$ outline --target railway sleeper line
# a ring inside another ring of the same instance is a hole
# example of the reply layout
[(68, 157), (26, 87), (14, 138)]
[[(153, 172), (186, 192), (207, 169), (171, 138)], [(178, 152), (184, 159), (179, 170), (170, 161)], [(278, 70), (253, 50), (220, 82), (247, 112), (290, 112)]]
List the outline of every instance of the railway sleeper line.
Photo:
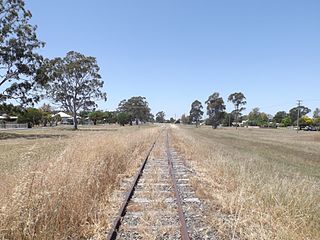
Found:
[[(184, 162), (176, 151), (170, 147), (170, 138), (167, 130), (166, 134), (161, 134), (158, 141), (154, 142), (145, 160), (135, 176), (124, 180), (121, 184), (120, 189), (114, 193), (114, 201), (122, 201), (120, 209), (111, 228), (108, 232), (107, 239), (123, 239), (127, 240), (144, 239), (180, 239), (184, 240), (191, 239), (208, 239), (212, 240), (216, 239), (213, 227), (208, 224), (205, 220), (205, 212), (204, 203), (197, 197), (190, 183), (193, 172), (187, 168)], [(158, 154), (154, 154), (155, 150)]]

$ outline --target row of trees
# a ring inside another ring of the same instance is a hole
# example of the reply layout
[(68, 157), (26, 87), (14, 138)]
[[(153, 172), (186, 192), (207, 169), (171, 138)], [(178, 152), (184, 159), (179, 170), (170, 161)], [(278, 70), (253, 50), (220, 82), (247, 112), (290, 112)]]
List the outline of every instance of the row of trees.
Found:
[(53, 125), (55, 122), (55, 124), (62, 119), (58, 116), (53, 117), (53, 114), (51, 106), (46, 104), (39, 108), (34, 108), (30, 107), (25, 109), (20, 106), (15, 106), (12, 104), (7, 104), (3, 103), (5, 104), (0, 104), (0, 115), (8, 117), (2, 121), (6, 122), (9, 121), (10, 123), (10, 116), (16, 116), (18, 117), (17, 122), (20, 123), (26, 123), (30, 126), (39, 125), (47, 126), (47, 124)]
[[(72, 115), (75, 130), (77, 127), (79, 113), (95, 109), (97, 100), (107, 100), (106, 93), (102, 90), (103, 82), (99, 73), (100, 70), (95, 58), (73, 51), (68, 52), (65, 57), (49, 59), (42, 57), (37, 51), (45, 46), (45, 42), (38, 40), (36, 32), (37, 27), (30, 24), (32, 13), (25, 8), (24, 0), (0, 0), (0, 104), (12, 99), (18, 100), (22, 106), (36, 103), (45, 98), (56, 104)], [(216, 91), (208, 97), (206, 110), (209, 117), (206, 122), (216, 128), (220, 123), (234, 122), (237, 127), (239, 121), (245, 119), (252, 125), (262, 125), (270, 121), (270, 116), (255, 109), (247, 116), (242, 116), (241, 112), (245, 109), (246, 99), (242, 92), (237, 92), (230, 95), (227, 100), (234, 104), (234, 110), (230, 113), (226, 113), (224, 101)], [(123, 124), (130, 123), (130, 124), (154, 120), (145, 97), (138, 96), (120, 102), (117, 111), (117, 121)], [(299, 123), (317, 124), (318, 116), (312, 119), (305, 116), (311, 110), (303, 106), (291, 109), (288, 113), (282, 111), (277, 113), (274, 118), (274, 122), (287, 126), (295, 123), (299, 112), (301, 117)], [(192, 103), (189, 117), (183, 116), (181, 121), (195, 122), (198, 127), (203, 115), (203, 105), (197, 100)], [(156, 116), (156, 122), (165, 122), (165, 112), (158, 112)], [(100, 113), (95, 112), (96, 119), (101, 118)], [(171, 117), (170, 122), (175, 121)]]
[[(289, 112), (281, 111), (277, 112), (273, 118), (273, 122), (277, 123), (284, 127), (293, 125), (306, 126), (320, 126), (320, 108), (316, 108), (313, 113), (313, 118), (306, 116), (307, 114), (311, 112), (311, 111), (312, 110), (307, 107), (303, 106), (298, 106), (289, 110)], [(298, 117), (299, 115), (299, 124), (297, 123)]]
[[(205, 102), (207, 106), (207, 114), (209, 117), (206, 122), (214, 128), (218, 126), (226, 116), (224, 100), (223, 99), (218, 92), (214, 92), (213, 94), (209, 96), (207, 101)], [(237, 126), (242, 111), (245, 110), (246, 99), (243, 93), (239, 92), (236, 92), (229, 95), (228, 100), (234, 104), (234, 109), (231, 114)], [(204, 112), (202, 111), (203, 107), (199, 100), (195, 100), (191, 105), (190, 115), (188, 116), (183, 115), (181, 118), (182, 123), (190, 123), (194, 122), (198, 128), (199, 123), (203, 116)]]
[[(320, 109), (316, 107), (312, 118), (305, 116), (312, 111), (308, 107), (302, 106), (298, 106), (290, 109), (288, 113), (284, 111), (279, 111), (273, 116), (264, 112), (260, 112), (260, 108), (255, 108), (247, 115), (242, 115), (243, 110), (245, 110), (246, 98), (243, 93), (239, 92), (232, 93), (228, 97), (228, 101), (234, 104), (234, 110), (228, 114), (225, 110), (226, 108), (223, 98), (216, 92), (209, 96), (207, 101), (205, 103), (208, 117), (205, 122), (207, 124), (215, 128), (220, 124), (227, 126), (235, 125), (237, 128), (240, 122), (245, 121), (247, 126), (262, 126), (260, 127), (281, 126), (286, 127), (288, 126), (297, 125), (298, 115), (299, 117), (299, 126), (308, 126), (312, 125), (316, 126), (320, 126)], [(188, 124), (194, 123), (198, 127), (204, 113), (202, 104), (199, 100), (195, 100), (191, 105), (191, 109), (188, 116), (184, 115), (181, 116), (181, 123)]]
[[(84, 55), (80, 53), (73, 51), (68, 52), (65, 57), (61, 58), (46, 59), (36, 52), (46, 44), (37, 38), (36, 31), (37, 27), (30, 24), (32, 13), (25, 8), (24, 0), (0, 0), (0, 48), (1, 52), (0, 57), (0, 104), (12, 99), (16, 99), (23, 106), (32, 105), (45, 98), (58, 105), (65, 111), (73, 116), (74, 129), (77, 129), (78, 117), (80, 113), (87, 112), (95, 108), (97, 99), (106, 101), (106, 93), (102, 91), (103, 86), (103, 82), (99, 73), (99, 67), (94, 57)], [(122, 124), (152, 121), (153, 117), (145, 97), (138, 96), (125, 100), (121, 101), (115, 114), (118, 122)], [(100, 119), (109, 119), (116, 118), (100, 111), (95, 111), (90, 115), (95, 123)], [(25, 114), (29, 111), (35, 113), (37, 109), (28, 109)], [(22, 112), (18, 115), (22, 116)]]
[[(49, 104), (45, 104), (41, 107), (37, 109), (31, 107), (24, 109), (18, 106), (15, 106), (11, 104), (0, 104), (0, 114), (8, 117), (3, 121), (10, 121), (10, 116), (18, 116), (17, 123), (28, 123), (29, 126), (33, 126), (38, 125), (46, 126), (48, 125), (53, 126), (62, 121), (61, 115), (57, 114), (58, 111), (52, 109), (52, 108)], [(99, 123), (107, 124), (118, 123), (121, 125), (132, 124), (133, 120), (138, 119), (131, 113), (127, 111), (110, 111), (94, 110), (92, 111), (80, 111), (77, 118), (77, 122), (84, 124), (93, 123), (95, 126)], [(149, 115), (150, 119), (139, 118), (138, 121), (144, 120), (147, 121), (154, 121), (152, 115)], [(70, 119), (69, 122), (73, 124), (73, 120)]]
[(72, 51), (68, 52), (65, 57), (61, 58), (46, 59), (37, 53), (37, 50), (45, 46), (44, 42), (38, 40), (36, 33), (36, 26), (31, 25), (30, 22), (32, 15), (26, 8), (23, 0), (1, 0), (0, 5), (0, 87), (0, 103), (12, 99), (19, 101), (24, 106), (39, 102), (42, 98), (46, 98), (53, 102), (58, 104), (66, 111), (72, 114), (75, 129), (77, 129), (77, 117), (80, 111), (84, 111), (96, 107), (95, 101), (100, 100), (106, 101), (106, 93), (102, 91), (103, 82), (99, 73), (99, 67), (94, 57), (88, 56)]

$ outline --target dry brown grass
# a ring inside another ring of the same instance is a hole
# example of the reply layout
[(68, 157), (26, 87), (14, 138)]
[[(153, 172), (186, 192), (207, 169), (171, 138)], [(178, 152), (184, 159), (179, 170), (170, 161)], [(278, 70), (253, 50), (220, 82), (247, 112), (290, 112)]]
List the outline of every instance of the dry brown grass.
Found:
[(317, 133), (298, 133), (287, 130), (274, 130), (228, 129), (213, 130), (205, 127), (198, 129), (187, 127), (172, 130), (175, 147), (189, 159), (189, 164), (197, 171), (197, 177), (192, 181), (199, 195), (206, 199), (210, 207), (211, 222), (217, 229), (222, 238), (229, 239), (236, 236), (242, 239), (320, 239), (320, 146)]
[[(109, 199), (113, 190), (118, 182), (118, 174), (132, 175), (136, 170), (156, 136), (159, 130), (158, 128), (122, 128), (118, 131), (76, 132), (62, 133), (68, 136), (64, 139), (36, 139), (31, 144), (25, 143), (26, 139), (7, 139), (5, 143), (1, 142), (2, 149), (7, 149), (2, 145), (18, 144), (17, 149), (21, 149), (21, 154), (14, 155), (14, 151), (7, 151), (7, 158), (17, 161), (14, 168), (3, 165), (2, 174), (2, 189), (6, 194), (0, 195), (0, 238), (9, 239), (71, 239), (88, 238), (94, 235), (98, 237), (102, 236), (111, 219), (108, 219), (111, 204)], [(19, 156), (30, 152), (29, 160), (19, 162)], [(59, 151), (50, 146), (60, 145)], [(33, 151), (41, 146), (42, 151)], [(14, 149), (12, 145), (8, 149)]]

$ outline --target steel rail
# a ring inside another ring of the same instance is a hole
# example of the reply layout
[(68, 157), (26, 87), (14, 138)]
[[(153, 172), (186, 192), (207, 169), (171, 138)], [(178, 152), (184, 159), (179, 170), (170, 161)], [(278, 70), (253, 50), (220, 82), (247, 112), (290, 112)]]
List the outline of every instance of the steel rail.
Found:
[(177, 182), (174, 174), (173, 167), (172, 158), (169, 146), (169, 135), (167, 130), (166, 148), (167, 146), (167, 155), (169, 167), (169, 171), (172, 181), (174, 192), (175, 197), (177, 201), (178, 212), (180, 224), (180, 232), (182, 240), (188, 240), (190, 239), (189, 236), (186, 223), (185, 218), (182, 207), (181, 199), (179, 195), (177, 184)]
[(118, 213), (116, 218), (113, 223), (112, 227), (108, 234), (106, 239), (108, 240), (112, 240), (116, 239), (119, 227), (120, 227), (121, 221), (121, 220), (125, 214), (127, 206), (134, 193), (135, 188), (142, 174), (147, 161), (156, 143), (159, 136), (158, 136), (154, 142), (149, 150), (147, 155), (139, 169), (136, 174), (129, 190), (127, 193), (125, 198)]

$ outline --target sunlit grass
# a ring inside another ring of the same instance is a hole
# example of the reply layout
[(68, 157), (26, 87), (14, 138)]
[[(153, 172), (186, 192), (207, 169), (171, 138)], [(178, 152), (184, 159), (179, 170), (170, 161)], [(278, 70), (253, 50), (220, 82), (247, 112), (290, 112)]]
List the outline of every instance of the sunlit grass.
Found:
[(320, 239), (320, 184), (319, 180), (320, 160), (320, 143), (312, 139), (320, 133), (298, 133), (287, 130), (275, 130), (227, 129), (213, 130), (205, 127), (198, 129), (186, 127), (174, 131), (175, 146), (189, 159), (189, 163), (196, 169), (197, 175), (193, 181), (198, 193), (206, 199), (211, 209), (210, 215), (212, 224), (217, 227), (221, 237), (229, 239), (236, 235), (242, 239)]
[[(68, 132), (66, 137), (61, 139), (47, 138), (29, 140), (25, 139), (8, 139), (1, 143), (3, 152), (7, 152), (7, 157), (17, 162), (14, 168), (9, 167), (10, 171), (4, 170), (9, 168), (3, 164), (2, 175), (2, 190), (0, 196), (0, 238), (9, 239), (78, 239), (82, 237), (87, 238), (93, 235), (103, 234), (111, 220), (108, 215), (111, 210), (109, 198), (118, 181), (118, 174), (133, 175), (157, 134), (159, 128), (147, 128), (128, 127), (115, 131), (90, 131)], [(29, 161), (19, 158), (24, 154), (28, 155)], [(20, 154), (14, 155), (14, 148), (19, 149)], [(65, 131), (59, 131), (58, 134), (65, 134)]]

